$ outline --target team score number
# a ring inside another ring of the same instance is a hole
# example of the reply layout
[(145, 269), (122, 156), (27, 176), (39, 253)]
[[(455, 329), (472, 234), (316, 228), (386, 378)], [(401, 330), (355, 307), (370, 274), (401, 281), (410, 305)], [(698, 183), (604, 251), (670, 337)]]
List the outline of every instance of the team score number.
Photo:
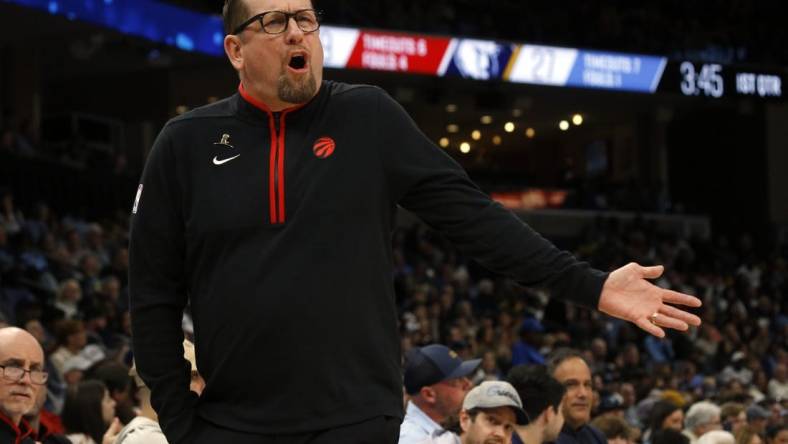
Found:
[(722, 75), (722, 66), (718, 64), (702, 64), (699, 73), (694, 64), (690, 62), (683, 62), (680, 66), (680, 70), (682, 77), (681, 86), (681, 90), (684, 95), (695, 96), (702, 93), (707, 96), (718, 98), (722, 97), (724, 93), (724, 83)]
[(538, 47), (533, 50), (532, 56), (533, 58), (533, 64), (531, 70), (531, 78), (537, 81), (547, 83), (553, 81), (554, 77), (554, 71), (556, 56), (554, 49), (542, 47)]

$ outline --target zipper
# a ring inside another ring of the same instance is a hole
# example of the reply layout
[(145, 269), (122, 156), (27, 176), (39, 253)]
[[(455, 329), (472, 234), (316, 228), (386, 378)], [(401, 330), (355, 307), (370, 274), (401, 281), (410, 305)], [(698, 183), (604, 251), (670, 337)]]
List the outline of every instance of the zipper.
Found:
[(285, 194), (285, 171), (284, 167), (285, 153), (286, 115), (303, 107), (305, 105), (300, 105), (277, 112), (273, 112), (263, 103), (250, 96), (240, 83), (238, 89), (241, 96), (255, 107), (267, 114), (269, 118), (270, 144), (269, 167), (269, 211), (270, 223), (273, 225), (285, 223), (286, 217)]
[(270, 141), (269, 175), (269, 200), (270, 222), (272, 225), (278, 223), (277, 210), (277, 193), (278, 187), (277, 180), (279, 177), (276, 166), (277, 165), (278, 149), (277, 127), (273, 114), (269, 112), (269, 127), (271, 142)]
[(285, 223), (286, 217), (285, 194), (285, 176), (284, 171), (285, 149), (285, 119), (290, 110), (270, 113), (271, 147), (269, 171), (269, 195), (271, 219), (271, 224), (281, 224)]
[(284, 224), (286, 219), (285, 194), (285, 171), (284, 169), (285, 153), (286, 116), (291, 110), (284, 110), (280, 115), (280, 119), (277, 119), (278, 141), (277, 175), (278, 193), (278, 224)]

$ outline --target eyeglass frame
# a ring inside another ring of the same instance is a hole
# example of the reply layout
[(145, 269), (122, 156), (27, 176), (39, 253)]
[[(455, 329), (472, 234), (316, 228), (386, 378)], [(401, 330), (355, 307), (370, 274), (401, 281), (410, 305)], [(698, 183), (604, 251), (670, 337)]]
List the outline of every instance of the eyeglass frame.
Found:
[[(261, 13), (251, 17), (241, 24), (233, 31), (232, 35), (238, 35), (254, 22), (259, 20), (261, 25), (261, 30), (265, 33), (271, 35), (277, 35), (285, 33), (289, 27), (290, 20), (295, 18), (298, 14), (309, 11), (314, 12), (316, 20), (317, 26), (314, 30), (306, 31), (302, 29), (296, 20), (297, 27), (304, 33), (311, 33), (317, 31), (321, 25), (323, 11), (319, 10), (313, 9), (302, 9), (291, 13), (290, 12), (274, 10)], [(284, 28), (281, 32), (273, 33), (267, 31), (263, 23), (263, 19), (267, 14), (276, 13), (284, 14), (286, 19)]]
[[(33, 369), (25, 369), (21, 367), (14, 365), (0, 365), (0, 367), (3, 371), (3, 378), (9, 381), (16, 382), (23, 380), (26, 372), (30, 374), (30, 380), (32, 384), (39, 385), (45, 385), (48, 380), (49, 373), (43, 370)], [(7, 368), (17, 369), (22, 371), (21, 376), (14, 380), (9, 377), (7, 373)], [(42, 383), (35, 382), (32, 375), (35, 371), (36, 372), (44, 375)]]

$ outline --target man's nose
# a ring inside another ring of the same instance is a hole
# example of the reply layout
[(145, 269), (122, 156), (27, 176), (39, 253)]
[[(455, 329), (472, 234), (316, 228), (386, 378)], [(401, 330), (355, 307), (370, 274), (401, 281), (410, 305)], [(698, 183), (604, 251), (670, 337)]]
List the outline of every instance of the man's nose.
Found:
[(304, 32), (299, 27), (295, 17), (290, 17), (286, 33), (286, 39), (289, 44), (298, 43), (303, 40), (304, 36)]
[(21, 384), (28, 385), (32, 385), (32, 381), (31, 372), (27, 371), (22, 374), (22, 376), (17, 382)]

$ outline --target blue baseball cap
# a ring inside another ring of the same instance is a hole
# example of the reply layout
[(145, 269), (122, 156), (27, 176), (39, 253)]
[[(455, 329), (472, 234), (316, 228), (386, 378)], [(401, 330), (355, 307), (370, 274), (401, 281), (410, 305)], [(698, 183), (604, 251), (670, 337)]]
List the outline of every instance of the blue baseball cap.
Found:
[(410, 349), (405, 357), (404, 385), (407, 393), (411, 395), (418, 393), (422, 387), (429, 386), (447, 380), (470, 376), (479, 366), (482, 359), (476, 359), (464, 361), (453, 351), (444, 345), (432, 344), (424, 347)]

